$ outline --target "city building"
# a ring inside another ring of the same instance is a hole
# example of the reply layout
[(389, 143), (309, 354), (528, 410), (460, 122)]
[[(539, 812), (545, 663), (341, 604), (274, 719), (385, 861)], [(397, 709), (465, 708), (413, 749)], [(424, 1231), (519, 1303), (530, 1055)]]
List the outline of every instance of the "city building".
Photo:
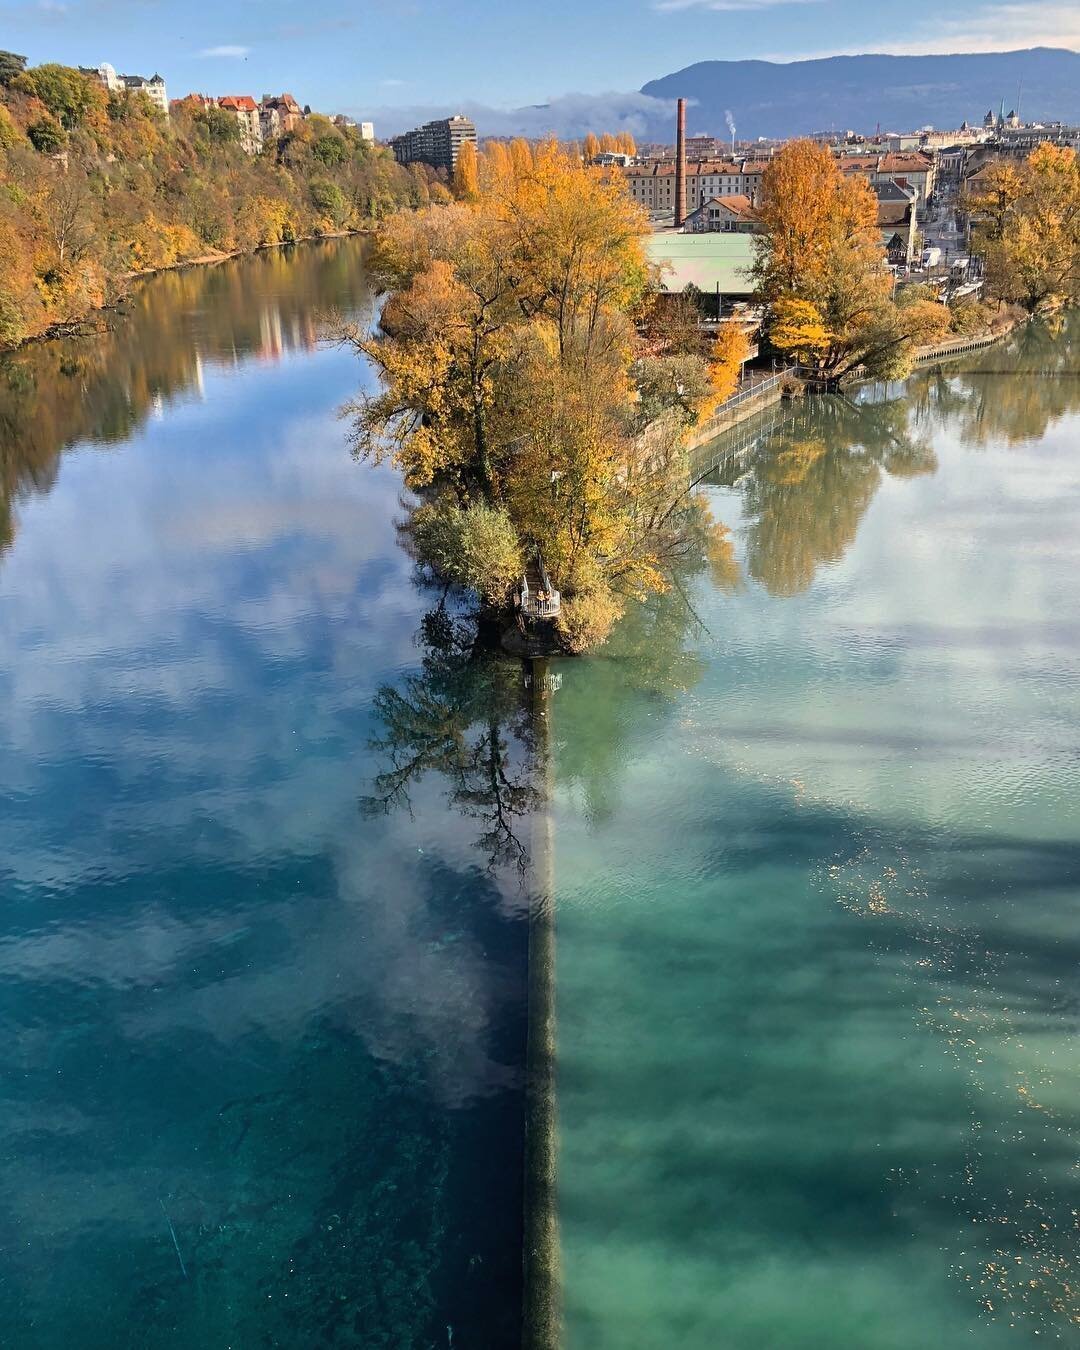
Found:
[(168, 117), (169, 107), (165, 81), (158, 73), (148, 78), (143, 76), (118, 74), (113, 66), (108, 63), (102, 63), (98, 68), (79, 67), (80, 73), (101, 83), (110, 93), (137, 92), (143, 93), (158, 110)]
[[(760, 190), (761, 177), (769, 161), (759, 159), (688, 161), (686, 173), (686, 206), (690, 213), (705, 202), (718, 197), (743, 196), (756, 203)], [(675, 161), (664, 159), (632, 164), (624, 170), (631, 198), (651, 212), (674, 212)]]
[(390, 143), (395, 158), (399, 164), (424, 163), (451, 173), (455, 169), (460, 148), (465, 141), (477, 142), (476, 128), (470, 118), (458, 114), (453, 117), (435, 120), (392, 139)]
[(917, 238), (916, 224), (918, 195), (915, 189), (903, 187), (891, 181), (876, 184), (875, 193), (877, 200), (877, 225), (890, 262), (897, 265), (911, 266), (914, 261)]
[(916, 193), (920, 208), (925, 208), (933, 194), (935, 178), (935, 163), (933, 157), (919, 152), (907, 153), (865, 154), (840, 157), (838, 165), (843, 174), (864, 174), (875, 189), (882, 184), (891, 182), (903, 188), (912, 188)]
[(141, 92), (166, 116), (168, 116), (168, 101), (165, 82), (159, 74), (155, 74), (148, 78), (136, 75), (120, 75), (120, 79), (127, 92)]
[(375, 139), (374, 126), (372, 121), (360, 121), (359, 126), (361, 139), (370, 144), (374, 144)]
[(748, 197), (741, 195), (731, 195), (726, 197), (713, 197), (689, 212), (684, 223), (684, 230), (693, 233), (757, 233), (760, 229), (753, 205)]
[(223, 96), (216, 100), (218, 108), (235, 116), (240, 126), (240, 145), (248, 154), (256, 154), (261, 150), (263, 142), (259, 106), (250, 94), (249, 95)]
[(292, 95), (287, 92), (277, 96), (264, 94), (258, 108), (260, 136), (262, 142), (277, 140), (291, 132), (300, 122), (303, 116), (300, 106)]
[(701, 134), (686, 137), (685, 143), (688, 160), (702, 161), (717, 159), (722, 153), (717, 144), (716, 137)]

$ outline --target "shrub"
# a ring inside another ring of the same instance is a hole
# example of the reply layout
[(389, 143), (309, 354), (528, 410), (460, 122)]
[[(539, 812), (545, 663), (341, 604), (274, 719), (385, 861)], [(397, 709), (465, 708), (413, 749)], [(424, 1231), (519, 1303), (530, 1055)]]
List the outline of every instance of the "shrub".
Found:
[(557, 631), (568, 652), (579, 654), (602, 645), (607, 639), (615, 622), (621, 617), (623, 607), (607, 585), (601, 583), (594, 588), (563, 598), (560, 614), (556, 621)]
[(34, 148), (43, 154), (55, 154), (62, 148), (66, 140), (66, 135), (63, 129), (56, 120), (50, 117), (43, 117), (27, 127), (26, 134)]
[(492, 604), (504, 604), (523, 570), (522, 552), (516, 531), (506, 510), (476, 502), (463, 508), (447, 497), (438, 502), (420, 507), (413, 517), (412, 530), (418, 558), (446, 580), (474, 591), (486, 602)]

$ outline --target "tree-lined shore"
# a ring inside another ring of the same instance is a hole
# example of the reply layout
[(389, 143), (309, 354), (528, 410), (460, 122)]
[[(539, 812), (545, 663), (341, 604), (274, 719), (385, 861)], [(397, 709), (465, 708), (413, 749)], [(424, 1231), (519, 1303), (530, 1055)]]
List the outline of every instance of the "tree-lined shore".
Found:
[(121, 296), (135, 274), (290, 241), (359, 229), (403, 205), (416, 206), (450, 195), (428, 170), (399, 167), (387, 152), (364, 142), (355, 128), (338, 126), (323, 116), (311, 116), (255, 156), (243, 151), (237, 119), (223, 110), (189, 101), (174, 104), (168, 120), (141, 92), (110, 92), (94, 77), (55, 63), (29, 67), (21, 56), (0, 51), (0, 347), (10, 347), (78, 321)]

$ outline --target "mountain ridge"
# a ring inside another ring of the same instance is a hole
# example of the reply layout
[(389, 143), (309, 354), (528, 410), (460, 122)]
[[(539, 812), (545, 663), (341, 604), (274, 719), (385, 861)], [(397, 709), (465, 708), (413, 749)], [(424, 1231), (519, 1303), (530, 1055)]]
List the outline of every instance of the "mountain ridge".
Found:
[(963, 121), (979, 123), (988, 109), (997, 112), (1003, 99), (1007, 112), (1018, 102), (1024, 119), (1080, 121), (1080, 54), (1064, 48), (1038, 47), (1005, 52), (913, 56), (872, 53), (826, 57), (784, 63), (759, 60), (699, 62), (644, 84), (639, 93), (651, 98), (670, 99), (682, 96), (692, 101), (688, 113), (689, 131), (723, 136), (727, 111), (732, 113), (740, 138), (781, 137), (825, 131), (873, 132), (880, 123), (881, 130), (908, 131), (927, 125), (951, 130)]

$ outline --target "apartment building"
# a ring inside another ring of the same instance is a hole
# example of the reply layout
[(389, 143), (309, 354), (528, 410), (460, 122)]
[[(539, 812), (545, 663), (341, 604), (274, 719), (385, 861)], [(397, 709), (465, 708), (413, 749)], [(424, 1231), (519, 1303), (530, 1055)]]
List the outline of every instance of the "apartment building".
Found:
[(872, 187), (891, 182), (903, 188), (909, 188), (915, 190), (921, 208), (925, 206), (933, 195), (935, 179), (935, 161), (931, 156), (917, 152), (840, 156), (838, 163), (842, 173), (861, 173), (867, 176)]
[[(713, 198), (740, 196), (756, 202), (767, 160), (744, 159), (740, 160), (687, 161), (687, 212), (691, 212)], [(675, 162), (670, 160), (658, 160), (645, 163), (631, 165), (624, 170), (631, 198), (651, 212), (674, 211)]]
[(465, 141), (477, 142), (476, 128), (471, 119), (459, 114), (449, 118), (435, 120), (392, 139), (390, 143), (395, 158), (399, 164), (423, 163), (453, 173), (461, 147)]
[(264, 94), (258, 106), (260, 137), (262, 142), (277, 140), (291, 132), (302, 120), (303, 114), (300, 106), (292, 95), (287, 92), (277, 96)]
[(106, 62), (95, 68), (78, 67), (80, 73), (96, 80), (112, 93), (143, 93), (158, 110), (168, 117), (169, 107), (165, 81), (158, 73), (148, 78), (143, 76), (118, 74), (113, 66)]
[(240, 144), (247, 153), (256, 154), (261, 150), (263, 142), (259, 106), (250, 94), (237, 96), (223, 96), (217, 99), (217, 106), (222, 110), (230, 113), (236, 117), (240, 127)]

